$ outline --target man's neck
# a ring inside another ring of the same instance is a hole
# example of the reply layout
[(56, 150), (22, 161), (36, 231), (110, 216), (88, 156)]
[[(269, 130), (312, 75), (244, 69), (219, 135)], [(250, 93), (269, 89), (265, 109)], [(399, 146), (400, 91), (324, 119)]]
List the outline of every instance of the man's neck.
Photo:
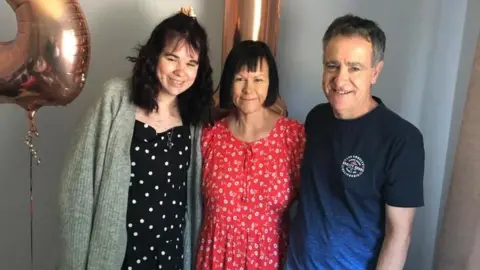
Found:
[(336, 118), (346, 120), (356, 119), (361, 117), (367, 114), (378, 106), (378, 104), (373, 97), (370, 97), (360, 104), (354, 108), (346, 110), (340, 111), (338, 111), (334, 110), (334, 114)]

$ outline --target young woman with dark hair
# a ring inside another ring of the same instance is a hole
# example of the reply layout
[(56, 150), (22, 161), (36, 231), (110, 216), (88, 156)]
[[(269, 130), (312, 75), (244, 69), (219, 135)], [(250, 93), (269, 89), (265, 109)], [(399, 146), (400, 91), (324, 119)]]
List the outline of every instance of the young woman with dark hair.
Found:
[(199, 143), (201, 127), (210, 120), (212, 102), (212, 71), (208, 54), (207, 34), (191, 12), (183, 10), (161, 22), (153, 31), (146, 44), (139, 47), (138, 56), (128, 58), (134, 63), (133, 74), (129, 80), (113, 79), (106, 84), (104, 93), (97, 104), (89, 112), (76, 133), (74, 144), (62, 175), (60, 192), (62, 253), (60, 269), (103, 269), (107, 270), (126, 269), (191, 269), (191, 249), (196, 244), (197, 230), (200, 220), (199, 213), (195, 208), (199, 203), (200, 165), (195, 164), (200, 161)]

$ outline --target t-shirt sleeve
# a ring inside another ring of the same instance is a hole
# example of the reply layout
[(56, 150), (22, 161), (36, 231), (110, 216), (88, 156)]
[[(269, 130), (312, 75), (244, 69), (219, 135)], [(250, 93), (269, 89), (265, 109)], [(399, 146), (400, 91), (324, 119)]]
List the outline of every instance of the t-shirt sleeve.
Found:
[(293, 183), (295, 188), (298, 190), (300, 183), (300, 169), (303, 158), (305, 143), (306, 136), (305, 134), (304, 125), (299, 123), (295, 121), (289, 129), (289, 137), (287, 141), (290, 149), (290, 171), (291, 179)]
[(311, 129), (313, 119), (315, 116), (316, 111), (317, 111), (319, 106), (318, 105), (311, 110), (310, 110), (306, 117), (304, 125), (305, 132), (308, 133)]
[(317, 105), (309, 111), (305, 119), (304, 128), (306, 135), (310, 134), (315, 133), (318, 128), (320, 123), (323, 125), (330, 115), (329, 116), (330, 111), (328, 109), (328, 104), (323, 103), (318, 105)]
[(391, 158), (388, 163), (386, 189), (385, 188), (386, 204), (397, 207), (420, 207), (424, 205), (424, 190), (423, 186), (425, 159), (425, 154), (423, 138), (422, 134), (417, 129), (400, 140), (394, 145)]

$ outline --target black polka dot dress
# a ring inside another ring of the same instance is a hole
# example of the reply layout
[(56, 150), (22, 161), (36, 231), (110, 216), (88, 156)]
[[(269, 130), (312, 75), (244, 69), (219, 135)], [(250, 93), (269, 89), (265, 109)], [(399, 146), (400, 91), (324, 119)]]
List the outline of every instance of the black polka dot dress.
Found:
[(134, 132), (131, 148), (131, 179), (129, 193), (129, 202), (127, 210), (127, 248), (122, 270), (183, 269), (183, 231), (185, 222), (187, 170), (189, 166), (191, 138), (188, 126), (179, 126), (162, 133), (156, 133), (155, 129), (137, 120), (135, 123)]

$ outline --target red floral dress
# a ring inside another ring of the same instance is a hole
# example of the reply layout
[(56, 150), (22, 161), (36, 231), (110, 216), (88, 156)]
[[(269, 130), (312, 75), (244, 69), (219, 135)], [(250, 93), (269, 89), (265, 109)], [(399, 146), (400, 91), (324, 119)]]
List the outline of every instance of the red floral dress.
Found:
[(282, 117), (278, 121), (267, 137), (251, 143), (247, 143), (235, 138), (228, 128), (226, 119), (217, 122), (213, 127), (205, 128), (202, 134), (203, 176), (202, 191), (204, 210), (196, 268), (208, 270), (221, 269), (247, 270), (254, 269), (278, 269), (282, 267), (286, 249), (289, 220), (288, 209), (297, 192), (299, 181), (299, 171), (305, 143), (304, 126), (297, 121)]

